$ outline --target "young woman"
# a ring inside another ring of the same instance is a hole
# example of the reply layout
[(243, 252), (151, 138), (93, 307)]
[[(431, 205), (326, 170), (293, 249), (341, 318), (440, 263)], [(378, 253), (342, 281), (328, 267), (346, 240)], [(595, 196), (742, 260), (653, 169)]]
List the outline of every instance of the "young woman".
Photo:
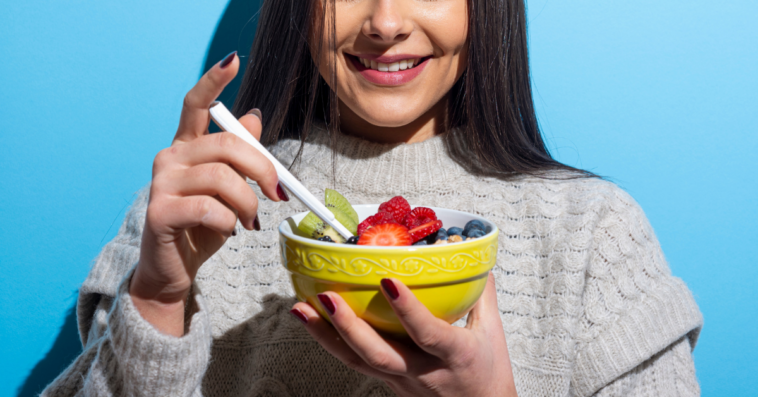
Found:
[(383, 281), (383, 292), (414, 341), (387, 340), (358, 318), (338, 295), (328, 292), (319, 297), (334, 326), (319, 316), (311, 305), (296, 302), (279, 257), (276, 225), (303, 206), (289, 201), (271, 164), (259, 153), (229, 133), (208, 134), (208, 107), (237, 73), (240, 59), (233, 53), (211, 69), (187, 95), (175, 140), (155, 158), (152, 184), (137, 199), (117, 237), (105, 247), (80, 291), (78, 314), (84, 353), (45, 391), (45, 395), (382, 396), (674, 396), (699, 394), (691, 353), (703, 321), (685, 284), (671, 275), (654, 234), (638, 204), (615, 185), (552, 160), (538, 131), (530, 90), (524, 0), (380, 0), (329, 1), (267, 0), (262, 8), (259, 30), (235, 109), (243, 124), (318, 196), (327, 186), (337, 189), (353, 203), (379, 203), (399, 194), (416, 204), (451, 208), (480, 214), (501, 227), (497, 262), (484, 293), (462, 328), (436, 320), (398, 279)]

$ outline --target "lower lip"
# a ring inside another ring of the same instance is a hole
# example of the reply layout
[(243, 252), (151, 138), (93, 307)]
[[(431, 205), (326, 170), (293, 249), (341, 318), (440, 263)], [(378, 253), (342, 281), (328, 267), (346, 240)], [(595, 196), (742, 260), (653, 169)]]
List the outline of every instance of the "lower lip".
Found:
[(409, 82), (418, 76), (424, 69), (431, 58), (428, 58), (413, 68), (394, 72), (382, 72), (366, 67), (354, 56), (348, 56), (348, 57), (357, 70), (364, 78), (370, 82), (378, 85), (393, 86), (401, 85)]

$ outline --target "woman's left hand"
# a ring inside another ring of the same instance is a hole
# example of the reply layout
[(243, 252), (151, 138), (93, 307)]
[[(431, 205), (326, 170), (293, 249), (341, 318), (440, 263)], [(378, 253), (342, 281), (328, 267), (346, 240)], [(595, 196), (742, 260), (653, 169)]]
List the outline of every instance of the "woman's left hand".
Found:
[(308, 303), (296, 303), (291, 313), (304, 322), (309, 333), (328, 351), (348, 366), (363, 374), (384, 380), (398, 396), (517, 396), (504, 333), (498, 309), (494, 275), (490, 274), (484, 293), (469, 314), (466, 328), (455, 327), (433, 316), (405, 285), (394, 279), (382, 279), (383, 293), (412, 340), (407, 342), (384, 338), (366, 322), (359, 318), (337, 293), (329, 292), (318, 295), (323, 307), (329, 314), (333, 327)]

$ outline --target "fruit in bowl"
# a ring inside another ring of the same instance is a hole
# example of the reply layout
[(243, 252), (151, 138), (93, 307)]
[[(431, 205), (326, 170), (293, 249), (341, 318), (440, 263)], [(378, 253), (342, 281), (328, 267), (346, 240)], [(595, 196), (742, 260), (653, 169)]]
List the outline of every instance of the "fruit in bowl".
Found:
[(491, 231), (492, 227), (484, 224), (481, 220), (473, 219), (466, 222), (464, 228), (452, 227), (448, 230), (441, 228), (444, 224), (433, 209), (426, 207), (418, 207), (412, 208), (405, 198), (397, 196), (379, 205), (376, 213), (361, 220), (355, 210), (343, 196), (334, 190), (325, 189), (325, 205), (342, 225), (356, 236), (346, 239), (312, 212), (307, 213), (305, 217), (297, 222), (297, 229), (293, 229), (304, 237), (308, 237), (321, 241), (363, 245), (390, 246), (441, 244), (482, 237)]
[[(437, 317), (451, 323), (461, 318), (473, 307), (485, 287), (488, 274), (496, 261), (498, 229), (494, 224), (476, 215), (443, 208), (408, 206), (409, 213), (418, 208), (426, 208), (434, 213), (435, 220), (418, 217), (421, 224), (411, 228), (385, 218), (383, 222), (365, 228), (358, 239), (358, 244), (335, 243), (345, 241), (316, 218), (315, 227), (299, 228), (310, 214), (305, 212), (294, 215), (280, 224), (279, 233), (282, 262), (289, 272), (297, 298), (309, 303), (328, 319), (317, 299), (317, 294), (327, 291), (334, 291), (342, 297), (358, 316), (380, 331), (402, 335), (405, 331), (380, 291), (380, 281), (384, 278), (395, 278), (409, 287), (417, 298)], [(385, 211), (380, 210), (383, 204), (349, 206), (357, 215), (356, 231), (364, 221)], [(452, 225), (447, 231), (437, 226), (435, 231), (414, 242), (426, 242), (421, 245), (413, 245), (415, 237), (409, 232), (420, 226), (437, 221), (443, 225)], [(392, 241), (404, 233), (411, 236), (392, 243), (397, 245), (378, 245), (360, 244), (374, 228), (370, 242)], [(448, 240), (461, 241), (456, 243), (439, 243)], [(324, 241), (323, 236), (330, 236), (329, 241)], [(327, 197), (327, 208), (332, 208)], [(375, 236), (387, 233), (385, 237)]]

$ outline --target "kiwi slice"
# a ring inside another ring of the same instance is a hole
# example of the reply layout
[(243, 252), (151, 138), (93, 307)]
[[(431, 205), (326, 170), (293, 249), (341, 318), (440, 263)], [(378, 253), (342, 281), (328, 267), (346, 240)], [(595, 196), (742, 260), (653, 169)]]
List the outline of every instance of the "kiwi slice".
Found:
[[(357, 235), (358, 217), (357, 213), (345, 198), (341, 194), (334, 190), (330, 189), (326, 189), (325, 194), (325, 199), (326, 207), (334, 214), (336, 219), (352, 233)], [(298, 229), (302, 234), (315, 239), (325, 236), (329, 236), (333, 241), (344, 243), (345, 239), (335, 230), (312, 212), (309, 212), (298, 225)]]
[[(325, 236), (329, 236), (334, 242), (344, 243), (345, 240), (337, 231), (327, 224), (312, 212), (309, 212), (300, 222), (297, 227), (300, 232), (306, 236), (316, 239)], [(334, 208), (329, 208), (335, 215), (336, 218), (349, 230), (354, 234), (357, 230), (357, 225), (354, 223), (346, 223), (349, 222), (353, 222), (343, 214)], [(341, 216), (344, 220), (339, 220)]]
[[(331, 189), (325, 189), (325, 203), (328, 208), (332, 207), (337, 209), (352, 220), (356, 225), (360, 222), (357, 213), (347, 199), (338, 192)], [(342, 221), (336, 213), (334, 214), (340, 222), (350, 230), (347, 224)], [(351, 230), (355, 234), (356, 230)]]

